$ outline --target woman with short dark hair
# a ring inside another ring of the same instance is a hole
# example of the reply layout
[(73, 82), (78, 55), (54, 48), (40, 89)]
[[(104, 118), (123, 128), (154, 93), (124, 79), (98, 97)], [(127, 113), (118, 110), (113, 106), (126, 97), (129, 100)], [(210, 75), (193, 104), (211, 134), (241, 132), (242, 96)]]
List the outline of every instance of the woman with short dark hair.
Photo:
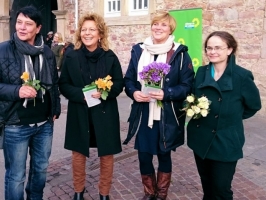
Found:
[(191, 119), (188, 124), (187, 130), (188, 146), (193, 150), (198, 170), (201, 179), (204, 195), (203, 200), (218, 199), (224, 199), (229, 200), (233, 199), (233, 191), (230, 189), (238, 159), (243, 158), (243, 152), (242, 150), (245, 140), (243, 124), (243, 120), (252, 117), (257, 111), (261, 109), (261, 102), (258, 88), (256, 87), (252, 73), (248, 70), (236, 64), (235, 59), (235, 55), (238, 46), (236, 40), (230, 33), (223, 31), (215, 31), (208, 36), (204, 44), (206, 56), (210, 60), (209, 64), (198, 68), (193, 89), (193, 93), (198, 97), (204, 96), (211, 101), (208, 116), (197, 119)]

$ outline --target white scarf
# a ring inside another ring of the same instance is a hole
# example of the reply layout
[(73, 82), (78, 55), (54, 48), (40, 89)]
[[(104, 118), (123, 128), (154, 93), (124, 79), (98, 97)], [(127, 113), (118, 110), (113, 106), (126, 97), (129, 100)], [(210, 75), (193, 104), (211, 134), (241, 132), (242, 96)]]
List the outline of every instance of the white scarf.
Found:
[[(150, 37), (146, 38), (143, 44), (139, 46), (143, 49), (143, 51), (139, 60), (138, 65), (138, 74), (137, 79), (141, 84), (143, 88), (144, 84), (144, 81), (140, 79), (139, 72), (143, 71), (143, 67), (148, 65), (149, 64), (154, 61), (154, 55), (158, 55), (156, 62), (162, 62), (166, 63), (167, 56), (167, 52), (169, 52), (173, 46), (174, 42), (174, 36), (170, 35), (165, 43), (161, 44), (153, 44), (152, 38)], [(156, 101), (154, 102), (150, 102), (149, 105), (149, 114), (148, 125), (151, 129), (153, 126), (153, 120), (157, 120), (158, 121), (160, 120), (161, 112), (161, 108), (158, 106)], [(175, 49), (177, 48), (175, 45)], [(161, 81), (161, 85), (162, 87), (162, 83)]]

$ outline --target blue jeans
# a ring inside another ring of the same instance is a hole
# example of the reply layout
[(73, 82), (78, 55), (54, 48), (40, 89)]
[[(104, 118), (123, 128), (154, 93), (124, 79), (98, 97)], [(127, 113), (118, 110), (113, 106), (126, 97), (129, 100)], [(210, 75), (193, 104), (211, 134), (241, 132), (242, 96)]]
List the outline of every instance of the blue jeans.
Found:
[(28, 180), (26, 188), (27, 200), (42, 200), (43, 194), (43, 190), (45, 186), (46, 178), (46, 173), (49, 162), (48, 162), (51, 152), (53, 132), (53, 125), (48, 121), (40, 126), (35, 125), (31, 127), (32, 126), (26, 125), (9, 125), (5, 126), (4, 154), (5, 162), (5, 167), (6, 171), (5, 176), (5, 200), (24, 200), (24, 184), (26, 177), (26, 163), (28, 151), (30, 156), (30, 164)]

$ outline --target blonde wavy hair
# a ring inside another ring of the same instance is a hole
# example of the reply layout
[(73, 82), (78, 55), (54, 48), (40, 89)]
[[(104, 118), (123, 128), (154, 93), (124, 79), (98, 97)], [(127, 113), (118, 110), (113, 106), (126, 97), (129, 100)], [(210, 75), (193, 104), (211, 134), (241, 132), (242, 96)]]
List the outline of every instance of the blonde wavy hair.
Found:
[(64, 42), (63, 39), (62, 34), (60, 32), (56, 32), (54, 35), (54, 36), (57, 35), (58, 35), (58, 43), (63, 43)]
[(89, 20), (94, 21), (99, 32), (100, 38), (101, 38), (99, 42), (98, 41), (98, 46), (102, 48), (106, 51), (109, 50), (108, 34), (108, 28), (105, 23), (103, 17), (95, 13), (87, 13), (80, 18), (78, 24), (78, 28), (75, 33), (75, 45), (74, 49), (80, 49), (83, 43), (82, 44), (81, 35), (81, 30), (84, 23), (84, 22)]
[(176, 20), (167, 12), (169, 11), (165, 11), (161, 10), (153, 14), (151, 22), (151, 26), (155, 23), (161, 21), (168, 21), (169, 23), (171, 35), (173, 33), (176, 27)]

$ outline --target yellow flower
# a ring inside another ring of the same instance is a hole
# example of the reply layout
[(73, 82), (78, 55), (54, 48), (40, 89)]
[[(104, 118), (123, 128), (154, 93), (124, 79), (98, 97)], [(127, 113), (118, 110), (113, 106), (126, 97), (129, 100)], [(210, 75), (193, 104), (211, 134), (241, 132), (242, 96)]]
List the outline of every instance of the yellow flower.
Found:
[(25, 82), (27, 82), (29, 79), (29, 73), (27, 72), (23, 72), (23, 75), (22, 73), (21, 79)]
[(108, 81), (109, 79), (110, 81), (112, 77), (109, 75), (104, 79)]
[(112, 84), (113, 86), (113, 82), (112, 81), (108, 81), (106, 85), (106, 86), (110, 91)]

